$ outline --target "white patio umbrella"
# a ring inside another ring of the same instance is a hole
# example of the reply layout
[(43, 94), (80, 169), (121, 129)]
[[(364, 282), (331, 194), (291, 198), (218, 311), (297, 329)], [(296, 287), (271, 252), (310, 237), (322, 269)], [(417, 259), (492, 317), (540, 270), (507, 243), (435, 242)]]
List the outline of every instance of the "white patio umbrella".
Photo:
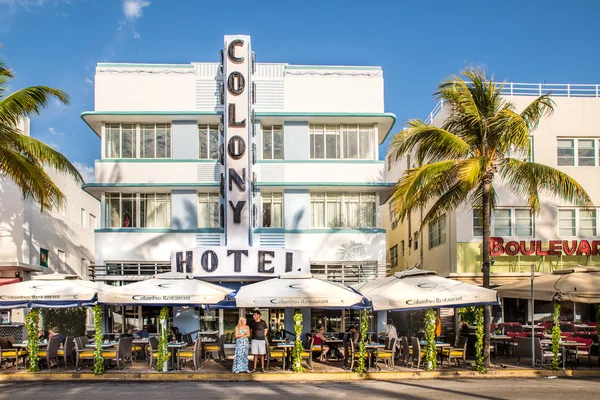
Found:
[(288, 273), (275, 278), (243, 286), (234, 297), (237, 307), (255, 308), (259, 307), (282, 308), (348, 308), (364, 301), (363, 296), (344, 286), (315, 278), (310, 274), (300, 274)]
[(498, 303), (497, 296), (495, 291), (478, 286), (438, 276), (436, 272), (412, 268), (390, 276), (351, 286), (372, 303), (374, 311), (397, 310), (410, 310), (427, 308), (450, 307), (461, 307), (475, 305), (489, 305)]
[[(557, 299), (582, 303), (600, 303), (600, 268), (596, 267), (586, 267), (578, 266), (576, 267), (563, 269), (554, 271), (550, 274), (536, 276), (534, 280), (534, 296), (535, 300), (541, 300), (550, 301)], [(528, 279), (514, 283), (502, 286), (497, 289), (500, 296), (508, 298), (531, 299), (531, 281)]]
[(6, 285), (0, 287), (0, 308), (26, 308), (30, 307), (47, 308), (65, 308), (92, 305), (96, 303), (97, 295), (104, 288), (109, 286), (100, 283), (92, 282), (80, 279), (77, 275), (67, 275), (54, 273), (42, 275), (32, 276), (32, 280)]
[(99, 303), (111, 305), (125, 305), (188, 306), (213, 305), (225, 299), (233, 290), (199, 280), (191, 278), (184, 274), (176, 273), (163, 273), (149, 279), (118, 287), (113, 287), (99, 294)]

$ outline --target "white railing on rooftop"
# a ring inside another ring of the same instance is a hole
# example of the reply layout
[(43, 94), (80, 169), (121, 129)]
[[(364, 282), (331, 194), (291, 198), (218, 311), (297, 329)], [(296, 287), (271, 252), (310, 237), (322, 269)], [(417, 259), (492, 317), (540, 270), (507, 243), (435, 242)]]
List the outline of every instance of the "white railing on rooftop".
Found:
[[(557, 84), (535, 83), (527, 83), (505, 82), (500, 93), (505, 96), (540, 96), (546, 94), (559, 97), (581, 97), (600, 98), (600, 84)], [(444, 108), (443, 100), (440, 100), (433, 109), (425, 120), (426, 123), (431, 124), (433, 120)], [(497, 83), (497, 85), (502, 85), (502, 83)]]

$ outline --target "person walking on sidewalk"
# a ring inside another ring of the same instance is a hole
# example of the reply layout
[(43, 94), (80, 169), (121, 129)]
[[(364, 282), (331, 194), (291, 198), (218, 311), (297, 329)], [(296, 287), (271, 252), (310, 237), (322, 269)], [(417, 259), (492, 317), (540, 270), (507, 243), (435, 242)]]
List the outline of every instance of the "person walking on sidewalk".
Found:
[(253, 321), (251, 321), (249, 325), (251, 330), (251, 335), (252, 339), (251, 346), (252, 353), (254, 356), (254, 366), (252, 372), (256, 372), (258, 358), (260, 357), (261, 361), (261, 371), (265, 372), (264, 364), (266, 351), (266, 344), (265, 340), (268, 327), (267, 323), (260, 318), (261, 314), (260, 311), (256, 310), (253, 313)]

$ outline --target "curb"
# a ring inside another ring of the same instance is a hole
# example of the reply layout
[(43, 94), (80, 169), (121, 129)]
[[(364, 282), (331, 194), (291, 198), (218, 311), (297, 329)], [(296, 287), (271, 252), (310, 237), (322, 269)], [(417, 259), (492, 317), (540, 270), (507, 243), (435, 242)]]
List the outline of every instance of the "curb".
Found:
[(214, 381), (237, 382), (250, 381), (273, 382), (345, 382), (369, 380), (374, 381), (408, 380), (451, 379), (505, 379), (544, 378), (549, 376), (572, 378), (600, 378), (600, 370), (563, 370), (505, 369), (503, 370), (491, 370), (484, 374), (469, 370), (453, 371), (435, 371), (375, 372), (367, 373), (361, 376), (354, 373), (344, 372), (330, 372), (297, 374), (293, 373), (240, 374), (190, 373), (107, 373), (98, 376), (91, 373), (77, 373), (73, 372), (57, 373), (22, 373), (0, 374), (0, 382), (79, 381), (121, 381), (138, 382), (157, 381), (161, 382), (180, 381), (202, 381), (207, 382)]

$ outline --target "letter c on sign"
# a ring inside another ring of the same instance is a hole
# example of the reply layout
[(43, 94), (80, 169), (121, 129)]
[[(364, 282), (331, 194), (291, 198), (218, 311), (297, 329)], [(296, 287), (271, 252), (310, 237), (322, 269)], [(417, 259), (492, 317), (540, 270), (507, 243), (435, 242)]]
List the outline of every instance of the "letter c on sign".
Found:
[(228, 53), (228, 57), (232, 62), (236, 63), (240, 63), (244, 61), (244, 57), (239, 57), (235, 56), (235, 47), (241, 47), (244, 45), (244, 41), (240, 39), (235, 39), (229, 43), (227, 53)]
[(218, 258), (215, 252), (211, 250), (207, 250), (202, 254), (201, 259), (201, 265), (203, 269), (207, 272), (212, 272), (216, 270), (218, 266)]

